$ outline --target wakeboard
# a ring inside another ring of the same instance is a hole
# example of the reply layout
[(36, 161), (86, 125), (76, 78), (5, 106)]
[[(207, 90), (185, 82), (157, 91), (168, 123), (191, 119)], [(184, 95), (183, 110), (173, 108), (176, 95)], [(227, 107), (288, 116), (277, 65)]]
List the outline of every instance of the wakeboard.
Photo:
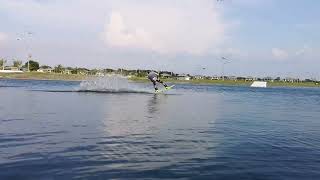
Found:
[(156, 94), (162, 93), (173, 88), (175, 85), (173, 85), (166, 87), (166, 88), (155, 91)]

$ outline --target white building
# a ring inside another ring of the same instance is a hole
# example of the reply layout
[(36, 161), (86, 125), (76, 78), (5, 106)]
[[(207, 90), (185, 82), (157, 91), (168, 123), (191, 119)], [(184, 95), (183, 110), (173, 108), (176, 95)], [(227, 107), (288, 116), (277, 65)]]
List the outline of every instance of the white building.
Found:
[(51, 68), (41, 68), (37, 70), (37, 72), (48, 73), (52, 73), (53, 71), (53, 69)]
[(190, 76), (183, 74), (179, 75), (177, 77), (178, 80), (184, 80), (188, 81), (192, 78)]
[(6, 66), (6, 68), (5, 66), (3, 70), (0, 70), (0, 73), (20, 73), (24, 72), (22, 71), (17, 67), (10, 66)]

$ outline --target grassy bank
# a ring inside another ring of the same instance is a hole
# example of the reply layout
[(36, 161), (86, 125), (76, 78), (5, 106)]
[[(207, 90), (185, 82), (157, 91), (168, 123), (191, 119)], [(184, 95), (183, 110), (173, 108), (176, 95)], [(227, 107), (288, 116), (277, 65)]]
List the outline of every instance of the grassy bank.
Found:
[[(81, 81), (95, 76), (91, 76), (72, 74), (68, 74), (46, 73), (32, 72), (29, 72), (25, 73), (0, 73), (0, 78), (13, 79), (23, 79), (46, 80), (54, 80), (75, 81)], [(252, 81), (245, 81), (237, 80), (239, 81), (225, 80), (207, 80), (207, 79), (184, 81), (186, 80), (178, 80), (170, 78), (165, 78), (167, 79), (162, 79), (166, 82), (168, 82), (176, 84), (182, 83), (193, 84), (209, 84), (216, 85), (239, 86), (250, 86), (252, 83)], [(288, 82), (268, 82), (268, 86), (271, 87), (320, 87), (320, 85), (312, 82), (296, 82), (292, 83)], [(142, 77), (131, 77), (130, 79), (131, 81), (140, 82), (149, 82), (148, 78)]]
[[(213, 80), (201, 79), (186, 81), (182, 80), (178, 80), (169, 78), (165, 79), (163, 79), (163, 81), (173, 83), (181, 83), (200, 84), (207, 84), (218, 85), (237, 86), (250, 86), (253, 82), (254, 81), (250, 81), (236, 80), (238, 81), (230, 80)], [(316, 84), (313, 82), (292, 82), (294, 83), (288, 82), (268, 82), (268, 87), (320, 87), (320, 84)], [(131, 81), (144, 82), (148, 82), (149, 80), (145, 78), (141, 77), (134, 77), (129, 79), (133, 80)]]
[(294, 83), (288, 82), (271, 82), (267, 84), (269, 85), (267, 86), (274, 87), (320, 87), (320, 84), (317, 84), (313, 82), (292, 82)]
[(57, 80), (74, 81), (79, 81), (87, 78), (89, 77), (84, 75), (68, 74), (49, 73), (31, 72), (27, 72), (25, 73), (0, 73), (0, 78), (15, 79), (24, 79), (43, 80)]

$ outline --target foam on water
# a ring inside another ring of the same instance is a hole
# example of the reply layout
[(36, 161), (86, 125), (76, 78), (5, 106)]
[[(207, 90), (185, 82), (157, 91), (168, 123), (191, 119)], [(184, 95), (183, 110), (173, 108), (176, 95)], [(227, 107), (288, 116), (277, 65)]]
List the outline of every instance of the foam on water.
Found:
[(129, 82), (129, 81), (126, 77), (118, 75), (107, 75), (109, 76), (99, 77), (83, 81), (80, 83), (80, 87), (76, 90), (82, 92), (95, 92), (124, 93), (152, 93), (152, 91), (148, 88), (143, 87), (140, 85)]

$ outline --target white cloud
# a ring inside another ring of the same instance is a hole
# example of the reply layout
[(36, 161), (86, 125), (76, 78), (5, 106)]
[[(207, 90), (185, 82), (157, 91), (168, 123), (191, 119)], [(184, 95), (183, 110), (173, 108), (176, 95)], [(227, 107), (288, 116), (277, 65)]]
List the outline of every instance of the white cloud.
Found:
[(140, 49), (165, 54), (187, 53), (192, 54), (205, 54), (214, 49), (226, 39), (226, 29), (234, 28), (229, 24), (224, 23), (221, 17), (221, 9), (217, 10), (215, 1), (207, 0), (166, 0), (156, 1), (142, 0), (134, 2), (130, 0), (117, 0), (95, 1), (79, 0), (59, 1), (49, 1), (27, 0), (23, 1), (11, 0), (4, 0), (0, 2), (0, 11), (9, 14), (13, 21), (19, 22), (20, 29), (31, 31), (37, 33), (37, 29), (45, 30), (51, 33), (58, 31), (63, 30), (67, 33), (71, 31), (92, 32), (99, 32), (103, 31), (103, 36), (104, 40), (109, 47), (115, 47), (119, 49)]
[(277, 48), (273, 48), (272, 51), (272, 55), (277, 59), (284, 59), (288, 58), (289, 55), (288, 52), (282, 49)]
[(159, 53), (165, 54), (186, 53), (199, 55), (208, 53), (210, 48), (217, 46), (224, 40), (225, 36), (226, 26), (222, 21), (220, 17), (220, 13), (215, 7), (215, 3), (208, 0), (193, 1), (189, 0), (181, 1), (164, 0), (159, 2), (151, 1), (120, 1), (123, 3), (113, 4), (112, 10), (110, 14), (109, 19), (105, 26), (104, 37), (105, 41), (108, 46), (120, 48), (128, 48), (150, 50)]

